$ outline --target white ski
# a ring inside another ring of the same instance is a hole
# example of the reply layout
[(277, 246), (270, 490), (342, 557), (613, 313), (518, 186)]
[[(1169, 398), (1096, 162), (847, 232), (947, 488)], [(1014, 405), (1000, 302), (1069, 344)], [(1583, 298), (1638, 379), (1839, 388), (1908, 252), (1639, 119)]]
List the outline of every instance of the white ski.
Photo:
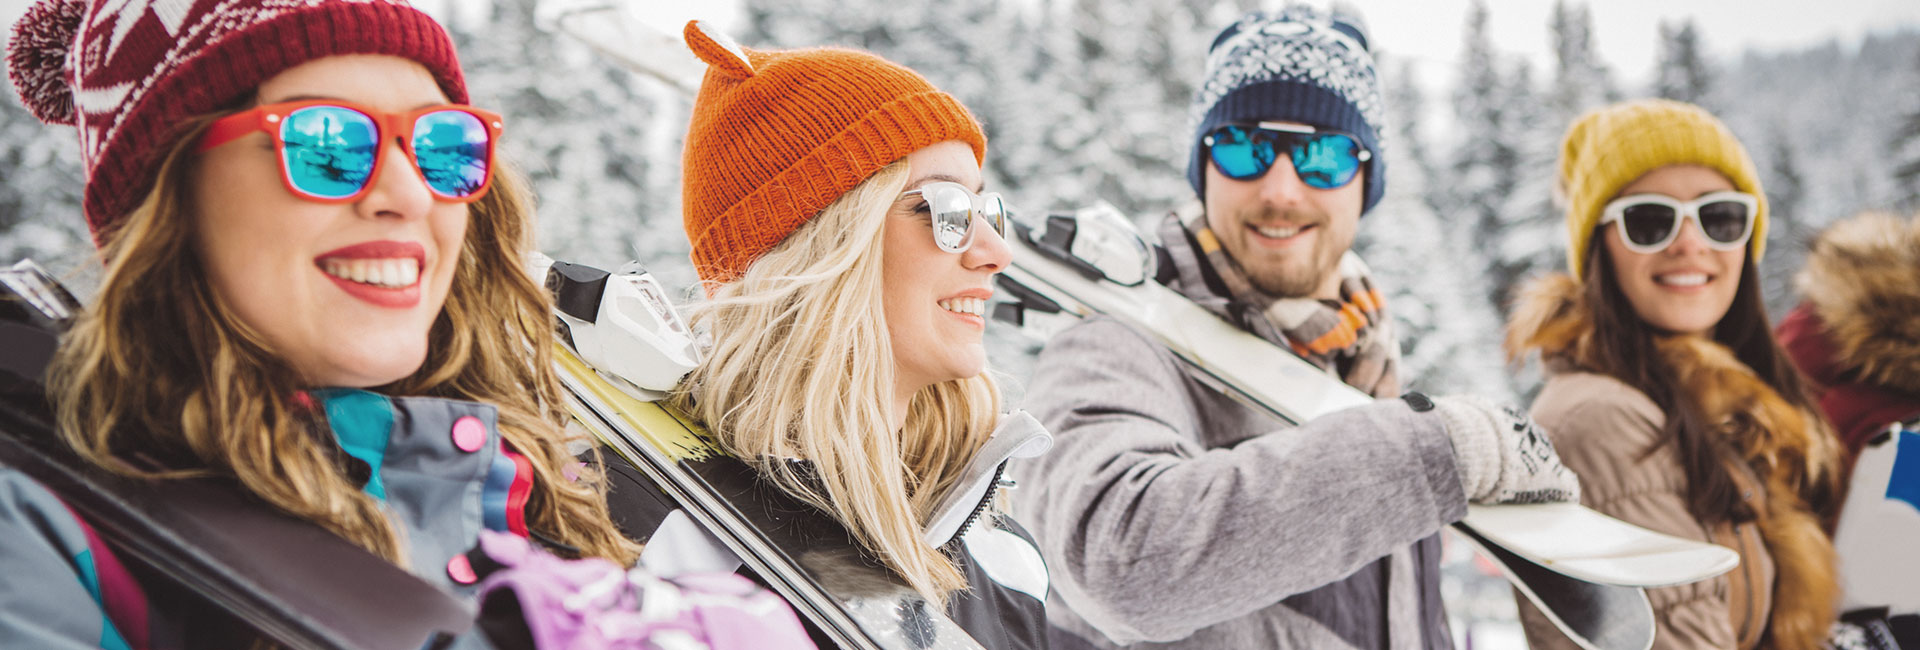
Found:
[(1464, 525), (1523, 558), (1570, 577), (1593, 583), (1638, 587), (1661, 587), (1697, 581), (1727, 572), (1738, 565), (1738, 554), (1727, 548), (1678, 538), (1628, 524), (1573, 503), (1486, 506), (1469, 505)]

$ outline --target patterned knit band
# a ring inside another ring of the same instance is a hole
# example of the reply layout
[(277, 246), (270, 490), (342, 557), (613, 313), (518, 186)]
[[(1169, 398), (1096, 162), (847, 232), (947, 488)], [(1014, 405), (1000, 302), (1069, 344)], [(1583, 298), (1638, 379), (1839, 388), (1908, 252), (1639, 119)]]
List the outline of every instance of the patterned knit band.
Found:
[(467, 102), (463, 78), (451, 40), (434, 19), (398, 0), (40, 0), (15, 24), (7, 55), (9, 75), (27, 107), (42, 121), (78, 127), (86, 173), (85, 213), (96, 240), (137, 205), (153, 186), (159, 161), (178, 123), (189, 117), (215, 112), (247, 97), (259, 84), (294, 66), (331, 55), (382, 54), (409, 58), (427, 67), (452, 102)]
[(1691, 164), (1706, 166), (1723, 174), (1739, 191), (1755, 195), (1760, 200), (1750, 241), (1752, 259), (1757, 263), (1764, 253), (1769, 210), (1757, 169), (1739, 141), (1725, 125), (1703, 109), (1693, 105), (1665, 99), (1646, 99), (1617, 104), (1596, 110), (1574, 121), (1562, 143), (1556, 192), (1566, 201), (1569, 267), (1574, 276), (1581, 279), (1593, 235), (1605, 204), (1617, 197), (1621, 189), (1648, 173), (1665, 166)]
[(970, 144), (977, 162), (983, 160), (986, 139), (977, 120), (956, 100), (913, 71), (866, 52), (834, 48), (770, 51), (748, 50), (696, 20), (683, 30), (689, 47), (710, 66), (695, 101), (683, 161), (683, 216), (695, 269), (707, 283), (725, 283), (737, 278), (748, 266), (829, 205), (887, 165), (925, 147), (947, 140)]
[(1383, 137), (1383, 103), (1365, 33), (1355, 18), (1327, 14), (1309, 5), (1294, 5), (1276, 14), (1257, 12), (1247, 14), (1216, 37), (1207, 59), (1207, 74), (1189, 107), (1194, 141), (1188, 172), (1190, 184), (1202, 199), (1206, 153), (1202, 138), (1211, 130), (1225, 124), (1264, 121), (1289, 121), (1353, 134), (1373, 155), (1366, 169), (1363, 214), (1377, 204), (1384, 193), (1386, 167)]

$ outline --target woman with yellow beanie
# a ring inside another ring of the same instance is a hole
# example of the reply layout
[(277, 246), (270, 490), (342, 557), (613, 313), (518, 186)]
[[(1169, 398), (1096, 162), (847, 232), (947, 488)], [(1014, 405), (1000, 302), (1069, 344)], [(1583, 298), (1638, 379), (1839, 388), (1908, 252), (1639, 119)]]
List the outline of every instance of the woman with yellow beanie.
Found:
[[(1045, 648), (1043, 605), (1049, 583), (1037, 549), (1021, 527), (992, 508), (1001, 468), (1009, 457), (1043, 452), (1051, 439), (1030, 416), (1001, 414), (1000, 394), (987, 372), (983, 336), (994, 277), (1011, 263), (1001, 199), (983, 191), (984, 132), (964, 106), (913, 71), (869, 53), (839, 48), (751, 51), (696, 20), (683, 31), (690, 48), (709, 65), (695, 102), (684, 154), (684, 223), (707, 300), (692, 310), (692, 323), (713, 342), (703, 363), (675, 390), (674, 404), (706, 425), (724, 449), (753, 468), (757, 477), (813, 508), (808, 515), (829, 518), (878, 561), (989, 649)], [(676, 530), (675, 503), (647, 502), (644, 485), (623, 490), (616, 475), (612, 506), (631, 534), (649, 542), (642, 560), (654, 568), (657, 557), (700, 557)]]
[[(1766, 245), (1767, 205), (1754, 165), (1739, 142), (1719, 120), (1696, 106), (1665, 100), (1640, 100), (1601, 108), (1575, 121), (1563, 140), (1557, 189), (1565, 198), (1570, 272), (1534, 280), (1523, 292), (1508, 329), (1508, 354), (1518, 358), (1537, 351), (1549, 375), (1531, 413), (1549, 431), (1564, 462), (1581, 478), (1583, 504), (1624, 520), (1676, 536), (1719, 544), (1740, 551), (1741, 565), (1724, 576), (1688, 585), (1647, 590), (1658, 621), (1655, 648), (1818, 648), (1834, 618), (1837, 596), (1832, 545), (1820, 523), (1835, 503), (1837, 445), (1785, 354), (1772, 337), (1755, 270)], [(1540, 613), (1522, 605), (1526, 632), (1533, 647), (1573, 647)]]

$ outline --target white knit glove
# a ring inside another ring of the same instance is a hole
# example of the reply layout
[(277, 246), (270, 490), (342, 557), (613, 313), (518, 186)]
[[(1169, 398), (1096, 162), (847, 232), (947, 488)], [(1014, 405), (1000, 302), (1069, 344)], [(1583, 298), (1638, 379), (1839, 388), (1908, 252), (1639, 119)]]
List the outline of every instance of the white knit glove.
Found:
[(1443, 418), (1454, 449), (1458, 471), (1468, 501), (1481, 504), (1575, 502), (1579, 500), (1579, 484), (1575, 475), (1562, 464), (1545, 432), (1529, 417), (1513, 408), (1503, 408), (1480, 396), (1457, 395), (1431, 398)]

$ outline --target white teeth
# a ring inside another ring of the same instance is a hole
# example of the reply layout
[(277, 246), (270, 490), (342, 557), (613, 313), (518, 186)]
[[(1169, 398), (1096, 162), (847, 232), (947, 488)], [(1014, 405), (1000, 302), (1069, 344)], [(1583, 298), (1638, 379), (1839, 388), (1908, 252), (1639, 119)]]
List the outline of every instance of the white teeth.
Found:
[(987, 303), (984, 299), (963, 297), (939, 301), (937, 304), (942, 308), (948, 311), (976, 316), (985, 317)]
[(1703, 273), (1679, 273), (1656, 276), (1656, 281), (1662, 284), (1685, 287), (1700, 286), (1708, 283), (1708, 275)]
[(1291, 237), (1297, 234), (1305, 228), (1303, 227), (1294, 227), (1290, 228), (1282, 227), (1266, 227), (1256, 226), (1256, 230), (1262, 235), (1269, 238), (1282, 239)]
[(419, 274), (419, 262), (411, 258), (393, 258), (389, 259), (329, 259), (324, 261), (322, 269), (325, 274), (359, 283), (386, 288), (399, 288), (411, 286), (417, 282)]

